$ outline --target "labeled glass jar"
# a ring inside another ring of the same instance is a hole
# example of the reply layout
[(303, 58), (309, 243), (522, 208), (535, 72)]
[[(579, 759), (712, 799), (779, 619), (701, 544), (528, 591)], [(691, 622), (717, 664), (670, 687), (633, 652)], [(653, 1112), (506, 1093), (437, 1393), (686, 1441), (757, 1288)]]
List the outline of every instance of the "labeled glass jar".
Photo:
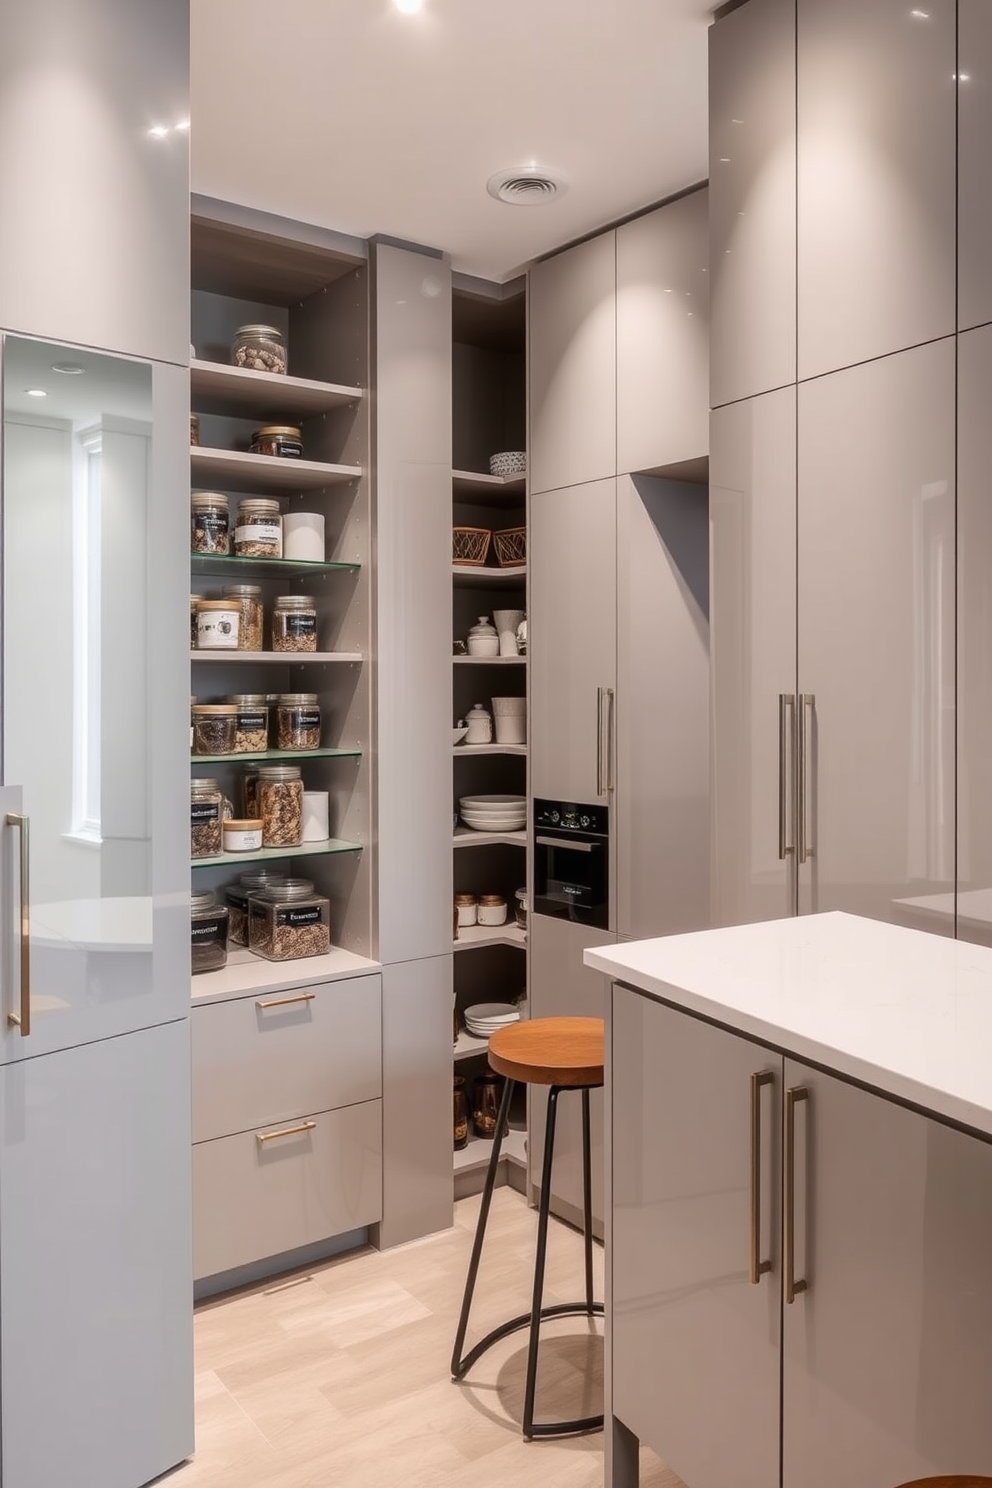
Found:
[(243, 813), (245, 817), (253, 818), (259, 816), (258, 803), (258, 782), (261, 766), (256, 765), (246, 768), (242, 782), (242, 797)]
[(227, 496), (222, 493), (210, 492), (201, 492), (191, 494), (191, 549), (193, 553), (228, 555), (230, 551), (229, 508)]
[(317, 652), (317, 618), (314, 597), (306, 595), (283, 595), (276, 598), (272, 619), (272, 650), (278, 652)]
[(191, 627), (190, 646), (191, 650), (197, 649), (197, 627), (196, 606), (205, 597), (197, 594), (190, 594), (190, 623)]
[(263, 766), (258, 770), (257, 793), (257, 811), (253, 814), (263, 820), (263, 846), (267, 848), (299, 846), (302, 842), (303, 784), (299, 767), (290, 765)]
[(198, 414), (190, 412), (190, 443), (191, 447), (198, 447), (200, 444), (200, 420)]
[(191, 972), (195, 974), (222, 969), (226, 966), (228, 950), (229, 922), (229, 912), (226, 906), (217, 904), (214, 894), (210, 891), (191, 893)]
[(232, 362), (235, 366), (282, 375), (287, 373), (287, 356), (282, 334), (277, 327), (261, 324), (246, 324), (238, 329), (232, 344)]
[(321, 716), (316, 693), (287, 693), (279, 695), (277, 710), (277, 747), (282, 750), (306, 750), (320, 748)]
[[(248, 931), (247, 908), (249, 894), (290, 881), (284, 873), (262, 867), (241, 874), (238, 881), (225, 889), (225, 899), (229, 912), (229, 941), (231, 945), (247, 946)], [(309, 881), (297, 880), (310, 886)]]
[(286, 458), (301, 458), (303, 454), (302, 432), (298, 426), (269, 425), (261, 427), (253, 432), (249, 452), (256, 454)]
[(223, 843), (225, 852), (256, 851), (262, 847), (262, 820), (255, 818), (231, 818), (223, 822)]
[(261, 651), (263, 647), (263, 630), (264, 612), (261, 596), (261, 587), (257, 585), (245, 584), (224, 585), (222, 596), (237, 605), (240, 611), (240, 621), (238, 639), (238, 650)]
[(232, 694), (224, 700), (236, 708), (235, 740), (234, 753), (262, 753), (268, 749), (269, 709), (267, 694)]
[(191, 857), (195, 859), (216, 855), (222, 852), (223, 797), (215, 780), (200, 779), (191, 781)]
[(235, 752), (237, 709), (229, 704), (196, 704), (191, 707), (193, 723), (193, 753), (203, 755), (227, 755)]
[(269, 498), (246, 498), (239, 501), (234, 538), (234, 551), (237, 557), (281, 558), (283, 550), (283, 534), (281, 509), (277, 500)]
[(481, 894), (478, 899), (478, 922), (480, 926), (496, 927), (505, 924), (507, 917), (507, 904), (504, 896), (497, 894)]
[(328, 899), (314, 892), (312, 885), (290, 880), (280, 886), (271, 887), (248, 897), (248, 945), (253, 953), (273, 961), (281, 961), (326, 954), (330, 949), (330, 903)]
[(230, 600), (205, 599), (199, 601), (196, 606), (197, 626), (197, 649), (219, 649), (234, 650), (239, 648), (240, 622), (241, 614), (239, 605)]

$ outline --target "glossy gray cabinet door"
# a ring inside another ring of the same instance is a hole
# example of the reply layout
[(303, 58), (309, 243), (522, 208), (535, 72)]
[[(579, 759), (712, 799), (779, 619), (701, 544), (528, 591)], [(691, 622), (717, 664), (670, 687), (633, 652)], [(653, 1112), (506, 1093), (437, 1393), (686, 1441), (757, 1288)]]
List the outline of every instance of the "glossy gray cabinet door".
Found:
[(808, 1091), (795, 1115), (795, 1276), (808, 1284), (783, 1311), (783, 1488), (836, 1488), (837, 1483), (856, 1482), (859, 1488), (885, 1488), (934, 1475), (987, 1470), (992, 1458), (992, 1427), (983, 1386), (992, 1372), (992, 1254), (986, 1241), (992, 1227), (992, 1146), (787, 1059), (785, 1087)]
[(619, 227), (616, 233), (616, 364), (617, 473), (643, 471), (699, 458), (708, 452), (709, 360), (708, 191), (704, 188)]
[[(779, 1482), (779, 1338), (781, 1259), (779, 1233), (781, 1057), (617, 985), (613, 988), (612, 1183), (612, 1353), (614, 1414), (693, 1488), (770, 1488)], [(753, 1076), (765, 1076), (757, 1092), (760, 1115), (758, 1192), (751, 1189), (750, 1109)], [(760, 1215), (758, 1260), (771, 1265), (752, 1285), (749, 1279), (749, 1244), (754, 1198)]]
[(795, 388), (785, 388), (714, 411), (711, 423), (710, 498), (711, 543), (712, 833), (712, 924), (717, 926), (784, 917), (796, 910), (792, 752), (795, 724), (794, 709), (781, 704), (796, 692), (796, 581)]
[(532, 495), (530, 510), (529, 561), (532, 576), (529, 613), (531, 790), (534, 796), (613, 805), (609, 784), (610, 727), (608, 690), (616, 688), (616, 480), (609, 480)]
[(986, 0), (958, 0), (959, 89), (958, 96), (958, 328), (962, 330), (992, 321), (992, 152), (988, 149), (992, 133), (992, 9)]
[(621, 476), (617, 484), (617, 533), (618, 571), (615, 831), (617, 875), (617, 929), (621, 936), (639, 938), (705, 928), (709, 925), (709, 530), (706, 487), (643, 476)]
[(716, 22), (709, 30), (710, 247), (711, 313), (711, 405), (715, 407), (795, 381), (796, 272), (795, 267), (796, 176), (795, 168), (795, 0), (753, 0)]
[(800, 380), (948, 335), (955, 326), (955, 6), (952, 0), (932, 0), (917, 9), (900, 0), (797, 0), (798, 181), (798, 376)]
[[(799, 388), (798, 503), (799, 687), (813, 702), (804, 708), (807, 860), (800, 868), (800, 911), (844, 910), (885, 920), (912, 921), (913, 901), (954, 887), (954, 664), (955, 510), (954, 339), (948, 339), (806, 383)], [(936, 927), (953, 934), (953, 920)]]
[(545, 491), (614, 475), (616, 467), (616, 235), (611, 230), (531, 268), (528, 293), (529, 483), (532, 491)]

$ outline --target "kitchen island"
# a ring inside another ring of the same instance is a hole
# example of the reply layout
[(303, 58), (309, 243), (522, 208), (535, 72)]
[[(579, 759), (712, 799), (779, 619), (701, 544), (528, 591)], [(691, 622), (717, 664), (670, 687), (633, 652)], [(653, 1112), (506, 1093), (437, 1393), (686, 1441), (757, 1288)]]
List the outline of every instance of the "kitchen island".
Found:
[(992, 1472), (992, 950), (854, 916), (832, 913), (589, 950), (585, 963), (615, 979), (608, 1007), (607, 1488), (629, 1488), (637, 1482), (637, 1441), (648, 1443), (691, 1488), (886, 1488), (934, 1473)]

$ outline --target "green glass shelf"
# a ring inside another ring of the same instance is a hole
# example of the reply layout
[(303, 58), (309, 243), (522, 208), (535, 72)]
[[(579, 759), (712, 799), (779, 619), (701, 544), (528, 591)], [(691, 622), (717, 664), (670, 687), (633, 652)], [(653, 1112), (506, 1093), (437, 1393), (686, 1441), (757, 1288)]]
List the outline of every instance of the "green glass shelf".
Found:
[(305, 843), (297, 847), (260, 849), (256, 851), (226, 853), (191, 859), (192, 869), (264, 861), (273, 861), (295, 858), (347, 853), (357, 853), (363, 850), (362, 845), (338, 839), (328, 839), (322, 842)]
[(260, 752), (244, 752), (233, 754), (191, 754), (190, 762), (193, 767), (199, 764), (237, 764), (250, 761), (292, 761), (319, 758), (361, 758), (363, 751), (359, 749), (318, 748), (311, 750), (271, 750)]
[(232, 555), (191, 553), (191, 568), (193, 573), (205, 573), (220, 576), (237, 574), (243, 578), (257, 578), (328, 573), (333, 572), (358, 572), (362, 566), (358, 563), (340, 562), (322, 562), (281, 558), (240, 557)]

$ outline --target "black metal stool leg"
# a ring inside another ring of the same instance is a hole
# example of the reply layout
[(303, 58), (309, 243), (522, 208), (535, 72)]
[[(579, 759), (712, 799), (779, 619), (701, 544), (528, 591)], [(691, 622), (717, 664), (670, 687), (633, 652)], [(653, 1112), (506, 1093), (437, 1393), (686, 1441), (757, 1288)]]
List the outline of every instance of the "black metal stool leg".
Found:
[(451, 1363), (452, 1379), (461, 1379), (482, 1350), (479, 1346), (462, 1359), (461, 1352), (464, 1344), (485, 1235), (503, 1139), (508, 1126), (510, 1104), (515, 1082), (507, 1078), (505, 1083), (494, 1134), (493, 1146), (488, 1167), (461, 1309)]
[(525, 1437), (530, 1440), (534, 1434), (534, 1409), (541, 1315), (546, 1261), (547, 1241), (554, 1145), (559, 1087), (551, 1085), (548, 1096), (542, 1179), (539, 1207), (533, 1294), (526, 1374), (522, 1429)]
[(592, 1316), (594, 1308), (593, 1288), (592, 1229), (591, 1141), (590, 1093), (588, 1088), (583, 1088), (582, 1097), (583, 1185), (584, 1222), (585, 1278), (587, 1311)]

